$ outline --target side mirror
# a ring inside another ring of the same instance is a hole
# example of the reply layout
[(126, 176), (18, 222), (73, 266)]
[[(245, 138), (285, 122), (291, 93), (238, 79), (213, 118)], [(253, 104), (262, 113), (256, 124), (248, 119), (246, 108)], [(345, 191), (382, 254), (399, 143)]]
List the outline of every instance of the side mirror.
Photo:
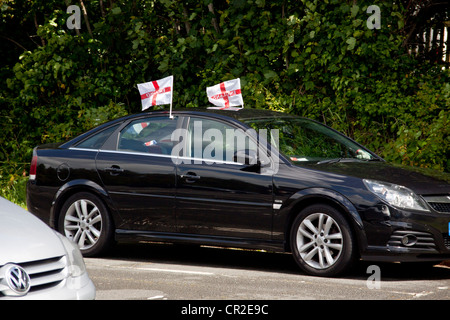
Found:
[(255, 151), (246, 149), (247, 150), (240, 150), (235, 153), (234, 157), (234, 161), (238, 163), (245, 164), (246, 166), (241, 169), (242, 171), (259, 173), (261, 170), (261, 163), (258, 159), (257, 154)]

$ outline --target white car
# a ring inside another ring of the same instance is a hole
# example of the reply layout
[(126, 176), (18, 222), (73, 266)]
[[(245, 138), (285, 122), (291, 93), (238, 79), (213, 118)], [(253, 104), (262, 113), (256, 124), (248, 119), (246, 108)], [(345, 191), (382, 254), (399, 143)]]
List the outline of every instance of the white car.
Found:
[(96, 291), (95, 286), (89, 277), (81, 254), (77, 245), (50, 228), (43, 222), (22, 208), (0, 197), (0, 300), (9, 299), (21, 299), (58, 300), (63, 299), (94, 300)]

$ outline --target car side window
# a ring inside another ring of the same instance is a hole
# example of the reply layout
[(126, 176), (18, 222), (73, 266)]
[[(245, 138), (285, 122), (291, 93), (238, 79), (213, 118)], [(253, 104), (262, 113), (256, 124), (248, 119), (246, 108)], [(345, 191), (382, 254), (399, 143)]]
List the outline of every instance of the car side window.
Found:
[(100, 149), (105, 142), (112, 133), (117, 129), (119, 125), (115, 125), (95, 134), (91, 137), (83, 141), (76, 146), (77, 148), (92, 149)]
[(120, 132), (118, 144), (118, 150), (145, 153), (170, 155), (172, 151), (173, 145), (171, 138), (172, 132), (176, 129), (177, 123), (177, 119), (171, 119), (166, 116), (162, 117), (152, 117), (140, 119), (131, 122)]
[(256, 152), (256, 145), (246, 132), (222, 121), (201, 118), (191, 117), (189, 123), (188, 130), (187, 149), (189, 157), (197, 159), (210, 160), (209, 162), (221, 163), (226, 162), (242, 162), (238, 156), (253, 150)]

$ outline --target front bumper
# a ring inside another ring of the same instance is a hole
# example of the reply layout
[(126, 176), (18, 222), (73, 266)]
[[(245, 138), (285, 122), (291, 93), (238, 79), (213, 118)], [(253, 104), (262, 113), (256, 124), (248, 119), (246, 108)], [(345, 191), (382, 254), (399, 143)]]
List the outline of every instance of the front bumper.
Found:
[(426, 212), (403, 210), (389, 207), (389, 215), (385, 215), (383, 220), (372, 220), (368, 225), (371, 230), (376, 231), (376, 235), (361, 254), (362, 260), (375, 261), (408, 262), (430, 261), (434, 261), (438, 262), (446, 260), (450, 260), (450, 214), (446, 213), (440, 213), (433, 210)]
[(0, 301), (1, 300), (94, 300), (96, 295), (96, 289), (94, 284), (86, 272), (82, 276), (74, 278), (68, 277), (57, 286), (42, 290), (34, 291), (36, 292), (30, 291), (27, 295), (19, 297), (1, 297)]

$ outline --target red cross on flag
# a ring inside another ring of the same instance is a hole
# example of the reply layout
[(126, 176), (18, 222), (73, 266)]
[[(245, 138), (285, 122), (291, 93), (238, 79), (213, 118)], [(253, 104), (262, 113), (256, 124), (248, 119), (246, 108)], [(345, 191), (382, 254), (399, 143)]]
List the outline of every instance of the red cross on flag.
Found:
[(157, 105), (168, 104), (172, 104), (173, 86), (173, 76), (170, 76), (159, 80), (147, 82), (148, 83), (137, 84), (138, 89), (141, 97), (142, 107), (142, 111), (150, 107)]
[[(209, 107), (208, 109), (234, 110), (239, 110), (243, 108), (244, 104), (242, 95), (241, 91), (240, 80), (239, 78), (227, 81), (226, 81), (211, 87), (207, 87), (206, 91), (207, 91), (208, 100), (218, 107)], [(234, 108), (237, 106), (243, 106), (239, 108)]]

